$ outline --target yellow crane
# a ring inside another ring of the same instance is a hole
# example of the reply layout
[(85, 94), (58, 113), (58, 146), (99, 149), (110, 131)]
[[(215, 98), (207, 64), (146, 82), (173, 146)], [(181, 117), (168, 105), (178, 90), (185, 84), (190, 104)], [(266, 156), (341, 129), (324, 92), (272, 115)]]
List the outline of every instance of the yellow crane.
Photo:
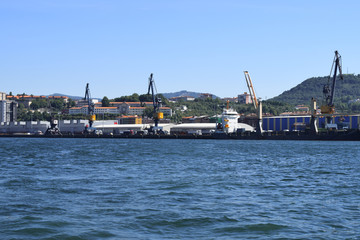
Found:
[[(342, 68), (341, 63), (341, 57), (337, 50), (336, 52), (335, 50), (335, 54), (330, 74), (328, 78), (328, 83), (323, 87), (324, 101), (323, 105), (321, 107), (321, 113), (324, 114), (334, 114), (335, 112), (334, 99), (335, 91), (335, 87), (337, 75), (337, 70), (339, 70), (339, 75), (341, 80), (343, 80)], [(331, 74), (334, 69), (334, 74), (331, 82)]]
[(95, 129), (92, 126), (94, 122), (95, 120), (96, 122), (95, 107), (95, 106), (92, 100), (89, 87), (89, 83), (87, 83), (85, 93), (85, 97), (82, 99), (85, 101), (87, 101), (88, 107), (88, 114), (90, 115), (89, 120), (89, 125), (86, 125), (85, 128), (84, 133), (88, 134), (91, 133), (95, 133)]
[(250, 76), (251, 75), (247, 72), (249, 71), (244, 71), (246, 81), (249, 91), (252, 101), (253, 104), (255, 109), (259, 108), (258, 107), (258, 101), (256, 97), (256, 96), (252, 83)]
[(262, 127), (262, 106), (261, 101), (258, 101), (258, 99), (256, 97), (255, 91), (252, 83), (250, 75), (248, 72), (249, 71), (244, 71), (244, 73), (246, 81), (249, 91), (252, 101), (252, 102), (257, 113), (258, 119), (256, 127), (256, 132), (260, 135), (262, 135), (263, 130)]
[(151, 93), (153, 105), (153, 117), (155, 125), (155, 126), (150, 129), (151, 132), (155, 132), (162, 131), (162, 127), (159, 127), (158, 124), (161, 119), (163, 119), (163, 112), (160, 111), (162, 104), (161, 98), (158, 96), (157, 91), (153, 77), (153, 73), (151, 73), (149, 79), (148, 91), (148, 95)]

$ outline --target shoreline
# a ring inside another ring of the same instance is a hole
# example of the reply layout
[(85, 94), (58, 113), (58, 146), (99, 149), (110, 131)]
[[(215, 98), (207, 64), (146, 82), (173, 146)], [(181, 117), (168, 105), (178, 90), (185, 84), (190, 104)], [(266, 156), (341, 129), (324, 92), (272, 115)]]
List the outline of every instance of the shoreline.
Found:
[(80, 134), (45, 135), (20, 133), (16, 134), (0, 134), (0, 137), (23, 138), (95, 138), (114, 139), (118, 138), (129, 139), (200, 139), (223, 140), (301, 140), (324, 141), (360, 141), (360, 130), (351, 130), (347, 131), (334, 131), (322, 132), (317, 134), (313, 134), (305, 132), (265, 132), (260, 136), (255, 132), (240, 134), (217, 134), (207, 135), (185, 134), (156, 134), (140, 135), (136, 134), (132, 135), (118, 134), (110, 135)]

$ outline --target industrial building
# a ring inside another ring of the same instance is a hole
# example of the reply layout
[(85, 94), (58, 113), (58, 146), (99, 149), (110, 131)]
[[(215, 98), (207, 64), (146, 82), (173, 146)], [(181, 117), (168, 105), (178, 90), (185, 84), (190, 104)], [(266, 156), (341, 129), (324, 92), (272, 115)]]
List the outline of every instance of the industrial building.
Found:
[(119, 124), (142, 124), (142, 118), (136, 115), (134, 116), (125, 116), (119, 117), (117, 118), (119, 122)]
[(249, 93), (245, 92), (243, 93), (245, 94), (242, 94), (238, 95), (238, 100), (237, 98), (238, 103), (246, 104), (250, 104), (253, 103), (251, 97), (251, 95)]
[[(134, 133), (147, 130), (154, 124), (142, 124), (139, 118), (134, 116), (127, 121), (123, 118), (116, 120), (102, 120), (94, 121), (93, 126), (95, 129), (100, 130), (104, 135), (115, 134), (120, 134), (131, 131)], [(4, 122), (0, 123), (0, 134), (44, 134), (50, 126), (50, 122), (46, 121), (24, 121), (20, 122)], [(159, 123), (159, 125), (165, 133), (182, 134), (209, 134), (215, 132), (216, 128), (216, 123), (186, 123), (182, 124), (164, 123)], [(63, 135), (76, 134), (80, 134), (84, 132), (85, 127), (89, 125), (89, 120), (59, 120), (57, 127)], [(254, 131), (254, 128), (244, 123), (238, 123), (236, 128), (245, 131)], [(136, 120), (135, 124), (131, 123)]]
[[(264, 131), (290, 131), (305, 130), (305, 128), (309, 126), (311, 119), (311, 115), (305, 115), (301, 116), (284, 116), (264, 117), (262, 124)], [(338, 129), (359, 129), (360, 123), (360, 115), (332, 115), (331, 118), (333, 124), (336, 124)], [(326, 115), (321, 115), (316, 118), (318, 119), (317, 124), (317, 128), (326, 128)]]
[(3, 133), (10, 134), (19, 134), (17, 133), (27, 134), (44, 133), (50, 125), (50, 123), (46, 121), (29, 121), (25, 122), (1, 122), (0, 125), (0, 133), (5, 134)]
[[(13, 134), (41, 134), (45, 133), (50, 126), (50, 122), (46, 121), (22, 121), (18, 122), (0, 122), (0, 133)], [(58, 122), (58, 126), (62, 133), (82, 133), (85, 127), (88, 123), (88, 120), (62, 120)]]
[(195, 97), (189, 96), (180, 96), (176, 97), (173, 97), (169, 98), (169, 101), (175, 102), (182, 101), (194, 101), (195, 99)]

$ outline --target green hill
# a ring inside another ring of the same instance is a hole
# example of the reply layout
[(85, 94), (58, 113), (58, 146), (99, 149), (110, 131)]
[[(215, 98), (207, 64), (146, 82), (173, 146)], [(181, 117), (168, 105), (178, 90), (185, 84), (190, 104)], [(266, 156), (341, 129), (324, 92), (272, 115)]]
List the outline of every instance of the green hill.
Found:
[[(312, 97), (317, 99), (318, 104), (321, 104), (323, 97), (323, 92), (322, 94), (323, 87), (328, 81), (328, 77), (314, 77), (304, 81), (295, 87), (289, 90), (284, 92), (278, 96), (268, 100), (282, 102), (294, 105), (302, 104), (309, 105)], [(360, 98), (360, 75), (348, 74), (344, 74), (344, 80), (342, 80), (338, 77), (336, 82), (335, 95), (335, 103), (342, 104), (347, 104), (351, 100)]]

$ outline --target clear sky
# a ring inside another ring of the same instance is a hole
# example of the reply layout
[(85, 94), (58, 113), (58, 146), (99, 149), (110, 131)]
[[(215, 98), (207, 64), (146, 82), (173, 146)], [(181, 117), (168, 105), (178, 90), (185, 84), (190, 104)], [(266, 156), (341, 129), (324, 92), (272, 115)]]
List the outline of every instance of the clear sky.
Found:
[(297, 1), (285, 0), (129, 0), (1, 0), (0, 5), (0, 91), (6, 93), (43, 95), (58, 93), (80, 96), (84, 95), (86, 82), (89, 83), (92, 96), (113, 98), (134, 93), (146, 94), (149, 74), (153, 72), (158, 92), (173, 92), (184, 90), (208, 93), (212, 93), (220, 97), (234, 97), (247, 90), (243, 70), (249, 70), (257, 95), (265, 99), (271, 98), (295, 86), (308, 78), (329, 75), (335, 49), (342, 55), (344, 72), (360, 74), (360, 1), (306, 0)]

